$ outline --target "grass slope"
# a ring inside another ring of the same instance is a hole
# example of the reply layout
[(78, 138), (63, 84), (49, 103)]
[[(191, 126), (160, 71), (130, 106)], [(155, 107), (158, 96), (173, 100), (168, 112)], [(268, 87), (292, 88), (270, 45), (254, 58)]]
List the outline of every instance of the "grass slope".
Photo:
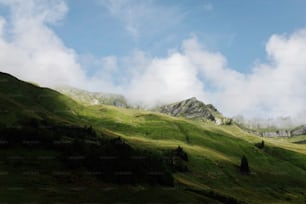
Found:
[[(282, 203), (303, 203), (305, 199), (306, 182), (305, 178), (306, 174), (305, 170), (306, 158), (305, 146), (301, 146), (294, 144), (287, 140), (279, 140), (267, 139), (265, 143), (266, 147), (261, 150), (255, 147), (254, 144), (262, 140), (258, 137), (245, 132), (235, 125), (229, 126), (218, 126), (209, 122), (193, 121), (182, 118), (176, 118), (156, 113), (126, 109), (119, 109), (109, 106), (96, 106), (91, 108), (87, 113), (83, 113), (88, 121), (96, 128), (109, 134), (118, 134), (125, 138), (136, 146), (147, 149), (151, 149), (155, 151), (160, 151), (180, 145), (185, 149), (190, 157), (189, 166), (191, 172), (175, 174), (178, 184), (187, 188), (194, 188), (198, 191), (192, 191), (203, 195), (207, 195), (211, 191), (222, 195), (231, 196), (239, 200), (251, 203), (269, 203), (273, 202)], [(242, 155), (247, 155), (252, 172), (250, 176), (241, 175), (238, 169)]]
[(82, 108), (83, 107), (71, 99), (51, 89), (38, 87), (32, 84), (21, 81), (16, 78), (4, 73), (0, 73), (0, 111), (2, 116), (0, 119), (0, 123), (7, 125), (13, 124), (19, 121), (25, 120), (28, 118), (45, 119), (56, 120), (60, 122), (68, 122), (67, 119), (70, 121), (78, 121), (76, 112), (74, 111)]
[[(133, 148), (152, 151), (159, 155), (180, 145), (187, 152), (189, 159), (187, 163), (189, 171), (174, 173), (175, 187), (166, 187), (146, 185), (117, 185), (98, 181), (94, 175), (88, 174), (79, 175), (81, 171), (74, 172), (69, 170), (68, 174), (56, 175), (48, 170), (52, 166), (65, 173), (65, 168), (56, 160), (45, 162), (38, 162), (36, 157), (57, 155), (58, 151), (19, 149), (1, 149), (2, 161), (0, 165), (2, 171), (0, 175), (1, 183), (0, 194), (1, 202), (15, 203), (20, 202), (41, 202), (45, 203), (64, 202), (72, 203), (91, 202), (114, 203), (118, 202), (141, 203), (159, 202), (166, 203), (304, 203), (306, 192), (306, 144), (296, 142), (305, 140), (296, 138), (284, 139), (265, 139), (265, 148), (261, 149), (256, 148), (254, 144), (261, 141), (261, 138), (248, 133), (234, 125), (226, 126), (217, 126), (211, 122), (206, 122), (173, 117), (157, 113), (138, 110), (126, 109), (103, 105), (84, 107), (67, 97), (49, 89), (40, 88), (24, 82), (5, 74), (0, 74), (0, 104), (1, 116), (0, 123), (7, 125), (16, 124), (24, 118), (45, 118), (59, 123), (79, 125), (92, 125), (98, 133), (112, 137), (122, 136)], [(240, 160), (242, 155), (246, 155), (251, 171), (251, 175), (242, 175), (239, 171)], [(18, 156), (23, 155), (31, 158), (27, 164), (26, 159), (22, 162), (18, 160)], [(48, 172), (41, 175), (30, 171), (36, 168), (38, 172)], [(29, 176), (32, 172), (36, 176)], [(22, 197), (15, 197), (21, 193)]]

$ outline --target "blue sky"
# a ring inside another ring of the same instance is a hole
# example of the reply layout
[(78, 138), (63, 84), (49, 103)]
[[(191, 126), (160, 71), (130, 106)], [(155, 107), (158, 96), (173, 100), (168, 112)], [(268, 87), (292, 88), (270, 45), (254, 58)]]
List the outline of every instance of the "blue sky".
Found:
[[(130, 55), (135, 49), (139, 49), (154, 56), (165, 56), (169, 50), (179, 47), (181, 42), (192, 35), (196, 35), (200, 43), (213, 50), (219, 51), (225, 55), (231, 67), (242, 72), (249, 72), (254, 62), (258, 60), (265, 60), (265, 44), (273, 33), (289, 33), (306, 26), (306, 0), (261, 0), (257, 1), (235, 0), (228, 1), (220, 0), (211, 1), (201, 0), (172, 0), (162, 1), (158, 0), (148, 1), (141, 1), (144, 7), (152, 12), (140, 16), (141, 6), (133, 5), (133, 0), (120, 10), (121, 14), (113, 14), (109, 10), (105, 5), (97, 0), (86, 1), (80, 0), (68, 0), (69, 11), (65, 19), (58, 25), (53, 27), (55, 31), (68, 46), (74, 48), (77, 52), (86, 54), (90, 53), (98, 57), (109, 55), (123, 56)], [(124, 8), (129, 9), (133, 12), (136, 26), (138, 37), (126, 29), (127, 21), (120, 19), (120, 15), (124, 18)]]
[(226, 116), (242, 115), (248, 117), (272, 118), (290, 116), (306, 123), (306, 79), (306, 0), (300, 0), (172, 0), (62, 0), (0, 0), (0, 71), (8, 72), (24, 80), (33, 81), (43, 86), (52, 87), (64, 84), (92, 91), (123, 93), (131, 103), (136, 103), (148, 107), (173, 102), (195, 96), (206, 103), (212, 103)]

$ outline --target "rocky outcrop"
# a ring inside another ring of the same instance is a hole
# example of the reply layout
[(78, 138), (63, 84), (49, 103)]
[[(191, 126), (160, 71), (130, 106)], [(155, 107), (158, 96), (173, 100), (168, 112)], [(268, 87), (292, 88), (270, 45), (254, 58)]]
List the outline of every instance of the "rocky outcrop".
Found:
[(288, 137), (302, 135), (306, 135), (306, 125), (299, 127), (292, 130), (283, 130), (285, 129), (281, 130), (271, 131), (262, 132), (260, 135), (260, 136), (267, 137)]
[(306, 126), (301, 126), (303, 127), (297, 128), (294, 130), (281, 130), (266, 132), (264, 132), (263, 131), (262, 136), (267, 137), (288, 137), (302, 135), (306, 135)]
[(219, 125), (231, 125), (232, 123), (232, 119), (228, 118), (216, 118), (215, 121), (216, 124)]
[(292, 131), (292, 135), (306, 135), (306, 125), (303, 126), (298, 128), (296, 128), (296, 129)]
[(262, 131), (261, 136), (266, 137), (291, 137), (292, 135), (291, 131), (287, 130), (276, 130), (278, 131), (273, 131), (263, 132)]
[(249, 129), (247, 130), (248, 132), (259, 136), (266, 137), (289, 137), (293, 136), (306, 135), (306, 125), (301, 127), (300, 127), (293, 130), (284, 129), (280, 130), (268, 131), (257, 131)]
[(202, 102), (198, 100), (194, 97), (193, 97), (186, 100), (172, 104), (161, 106), (159, 109), (160, 112), (163, 113), (174, 116), (180, 116), (192, 119), (202, 119), (206, 120), (215, 121), (215, 117), (213, 113), (213, 112), (218, 110), (211, 105), (206, 105)]

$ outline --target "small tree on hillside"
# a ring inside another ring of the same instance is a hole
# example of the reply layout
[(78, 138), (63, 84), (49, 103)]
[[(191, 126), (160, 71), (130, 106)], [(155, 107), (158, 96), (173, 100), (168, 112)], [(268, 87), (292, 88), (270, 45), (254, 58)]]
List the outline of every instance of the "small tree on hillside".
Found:
[(185, 152), (181, 146), (178, 146), (176, 149), (172, 150), (167, 153), (169, 157), (169, 158), (168, 162), (173, 171), (185, 172), (188, 171), (188, 166), (187, 168), (186, 162), (188, 162), (188, 156), (186, 152)]
[(175, 151), (176, 156), (184, 160), (184, 161), (188, 161), (188, 156), (186, 152), (184, 151), (182, 147), (178, 146), (176, 150)]
[(240, 170), (241, 173), (249, 173), (250, 171), (248, 163), (248, 161), (245, 155), (243, 155), (241, 159)]
[(255, 145), (257, 148), (262, 149), (265, 147), (264, 140), (263, 140), (260, 142), (255, 144)]

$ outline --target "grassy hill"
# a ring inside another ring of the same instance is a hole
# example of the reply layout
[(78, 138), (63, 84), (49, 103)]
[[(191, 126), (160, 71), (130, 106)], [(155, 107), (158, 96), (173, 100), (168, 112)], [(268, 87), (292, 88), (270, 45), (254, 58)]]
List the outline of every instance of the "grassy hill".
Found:
[[(0, 124), (3, 131), (11, 128), (16, 129), (29, 126), (28, 131), (33, 135), (28, 142), (17, 145), (0, 145), (0, 182), (0, 202), (13, 203), (27, 202), (44, 203), (64, 202), (69, 203), (116, 203), (120, 202), (129, 203), (304, 203), (306, 198), (306, 144), (302, 142), (305, 138), (266, 138), (264, 148), (257, 148), (255, 144), (261, 142), (261, 138), (246, 132), (235, 125), (218, 126), (209, 121), (190, 120), (147, 111), (119, 108), (107, 105), (83, 106), (68, 97), (50, 89), (41, 88), (19, 80), (9, 75), (0, 73), (0, 107), (1, 113)], [(243, 155), (247, 157), (251, 171), (250, 174), (241, 174), (239, 170), (240, 160)], [(120, 176), (111, 174), (111, 180), (100, 176), (101, 170), (107, 171), (107, 164), (116, 170), (122, 169)], [(172, 159), (179, 145), (188, 156), (188, 160)], [(129, 182), (132, 177), (129, 171), (144, 179), (137, 181)], [(44, 141), (54, 143), (54, 138), (61, 143), (60, 147), (52, 145), (45, 145)], [(40, 140), (49, 134), (49, 140)], [(174, 182), (167, 182), (163, 180), (172, 178)], [(105, 160), (112, 163), (101, 161), (101, 154)], [(25, 132), (23, 137), (29, 137)], [(152, 174), (145, 174), (146, 170)], [(72, 146), (66, 145), (69, 141)], [(96, 142), (103, 145), (94, 145)]]
[(48, 88), (41, 88), (29, 83), (23, 82), (12, 76), (4, 73), (0, 73), (0, 110), (2, 114), (0, 121), (0, 123), (7, 125), (15, 123), (20, 121), (29, 118), (57, 120), (63, 122), (68, 120), (72, 121), (77, 118), (77, 114), (73, 111), (81, 108), (81, 106), (71, 99), (55, 91)]

